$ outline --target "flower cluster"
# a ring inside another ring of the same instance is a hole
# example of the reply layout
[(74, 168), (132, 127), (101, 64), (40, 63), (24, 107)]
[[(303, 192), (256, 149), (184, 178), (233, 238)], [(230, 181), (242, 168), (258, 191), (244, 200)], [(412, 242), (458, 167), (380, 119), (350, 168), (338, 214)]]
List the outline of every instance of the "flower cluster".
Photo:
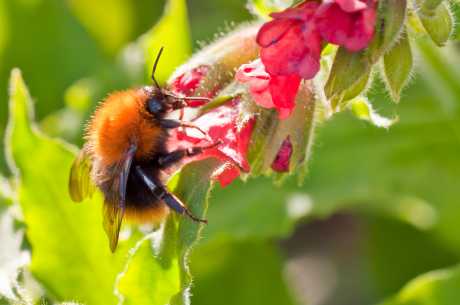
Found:
[[(215, 177), (224, 186), (230, 183), (242, 173), (252, 170), (246, 157), (256, 125), (256, 121), (260, 120), (256, 114), (242, 115), (242, 97), (225, 89), (236, 90), (231, 78), (222, 77), (218, 83), (213, 85), (212, 79), (233, 72), (236, 67), (235, 81), (245, 84), (254, 102), (263, 108), (276, 109), (285, 126), (301, 126), (309, 119), (302, 116), (308, 107), (308, 96), (301, 95), (302, 80), (310, 80), (319, 72), (321, 52), (326, 43), (340, 45), (353, 53), (367, 47), (373, 37), (376, 21), (377, 0), (307, 0), (298, 5), (281, 12), (271, 14), (273, 20), (263, 24), (248, 42), (254, 44), (255, 54), (249, 58), (242, 59), (238, 56), (220, 56), (231, 60), (217, 64), (217, 67), (225, 68), (222, 74), (211, 72), (214, 66), (200, 63), (190, 66), (172, 79), (169, 88), (173, 93), (186, 97), (201, 94), (208, 98), (215, 98), (223, 91), (231, 96), (231, 100), (198, 116), (193, 123), (206, 133), (207, 137), (184, 130), (179, 130), (174, 137), (173, 145), (185, 147), (191, 146), (212, 147), (196, 158), (215, 157), (222, 161), (222, 167), (216, 172)], [(304, 155), (297, 153), (300, 149), (305, 154), (305, 144), (302, 137), (295, 133), (280, 132), (279, 138), (284, 137), (281, 143), (277, 142), (271, 150), (275, 152), (268, 162), (272, 171), (282, 173), (288, 172), (302, 160)], [(185, 99), (188, 107), (199, 107), (206, 103), (206, 99)], [(296, 98), (299, 104), (303, 107), (296, 107)], [(214, 147), (212, 143), (222, 143)], [(235, 52), (240, 52), (236, 47)]]
[(311, 79), (319, 72), (321, 51), (326, 42), (342, 46), (353, 52), (366, 48), (373, 37), (375, 28), (377, 0), (325, 0), (321, 3), (316, 1), (306, 1), (295, 7), (289, 8), (282, 12), (271, 14), (273, 20), (264, 24), (259, 31), (256, 39), (261, 48), (260, 55), (261, 60), (241, 67), (238, 72), (237, 78), (240, 82), (247, 83), (256, 103), (263, 107), (277, 109), (281, 119), (288, 117), (295, 104), (295, 99), (301, 79)]

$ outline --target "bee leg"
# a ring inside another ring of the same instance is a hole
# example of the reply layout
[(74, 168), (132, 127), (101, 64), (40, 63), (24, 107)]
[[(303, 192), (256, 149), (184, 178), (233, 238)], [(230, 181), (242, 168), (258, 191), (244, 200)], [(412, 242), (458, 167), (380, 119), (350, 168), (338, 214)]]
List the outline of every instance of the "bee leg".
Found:
[(179, 214), (184, 215), (184, 214), (196, 222), (207, 223), (207, 220), (199, 218), (193, 215), (189, 209), (185, 205), (185, 204), (180, 201), (180, 199), (175, 196), (166, 189), (166, 187), (160, 184), (156, 184), (150, 177), (149, 178), (140, 166), (136, 166), (135, 171), (138, 176), (142, 179), (145, 184), (149, 189), (158, 199), (162, 201), (170, 208)]
[(166, 119), (161, 119), (160, 122), (161, 127), (168, 129), (173, 129), (181, 127), (186, 128), (190, 128), (198, 130), (201, 133), (206, 137), (208, 137), (207, 133), (204, 131), (198, 126), (190, 122), (186, 122), (178, 120)]
[(207, 146), (197, 147), (192, 147), (185, 149), (179, 149), (165, 154), (158, 157), (157, 162), (160, 168), (164, 169), (178, 162), (182, 159), (186, 157), (192, 157), (200, 154), (204, 152), (205, 150), (214, 148), (223, 142), (219, 141)]
[(180, 111), (179, 116), (179, 121), (182, 121), (184, 117), (185, 113), (183, 108), (182, 108), (178, 111)]
[(205, 103), (207, 103), (213, 100), (207, 97), (193, 97), (179, 96), (171, 92), (164, 90), (163, 89), (162, 94), (165, 96), (170, 98), (171, 99), (166, 99), (166, 102), (169, 106), (172, 111), (176, 110), (183, 109), (190, 106), (190, 104), (186, 101), (201, 101), (199, 102), (205, 101)]
[(165, 96), (168, 96), (174, 98), (172, 99), (183, 100), (202, 100), (211, 101), (211, 98), (198, 96), (193, 96), (189, 97), (185, 96), (184, 97), (177, 95), (170, 91), (166, 91), (168, 92), (165, 92)]

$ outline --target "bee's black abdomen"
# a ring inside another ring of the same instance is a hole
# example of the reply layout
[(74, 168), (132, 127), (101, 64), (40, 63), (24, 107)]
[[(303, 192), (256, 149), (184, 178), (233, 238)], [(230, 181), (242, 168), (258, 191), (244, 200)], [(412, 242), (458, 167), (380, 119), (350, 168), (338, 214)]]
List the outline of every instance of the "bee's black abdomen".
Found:
[[(143, 210), (149, 210), (158, 206), (164, 205), (148, 188), (139, 176), (135, 174), (135, 173), (132, 169), (128, 179), (127, 196), (127, 200), (126, 204), (128, 209), (138, 210), (136, 212), (142, 213)], [(149, 177), (154, 181), (158, 181), (157, 177), (158, 171), (153, 168), (148, 166), (145, 171), (149, 173)], [(136, 164), (131, 168), (135, 168)]]

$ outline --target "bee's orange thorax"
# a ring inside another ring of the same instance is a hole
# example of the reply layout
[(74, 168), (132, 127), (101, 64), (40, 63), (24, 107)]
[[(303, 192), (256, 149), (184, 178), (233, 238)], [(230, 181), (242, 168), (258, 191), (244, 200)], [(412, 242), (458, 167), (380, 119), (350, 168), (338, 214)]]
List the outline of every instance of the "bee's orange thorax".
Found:
[(99, 107), (96, 111), (89, 125), (87, 136), (93, 147), (94, 153), (99, 157), (101, 162), (106, 165), (110, 165), (120, 161), (124, 156), (130, 145), (134, 142), (137, 146), (136, 159), (142, 159), (147, 157), (155, 151), (155, 146), (158, 142), (158, 138), (162, 136), (162, 130), (151, 117), (147, 117), (145, 113), (144, 106), (148, 96), (142, 89), (133, 89), (135, 90), (122, 91), (111, 94)]

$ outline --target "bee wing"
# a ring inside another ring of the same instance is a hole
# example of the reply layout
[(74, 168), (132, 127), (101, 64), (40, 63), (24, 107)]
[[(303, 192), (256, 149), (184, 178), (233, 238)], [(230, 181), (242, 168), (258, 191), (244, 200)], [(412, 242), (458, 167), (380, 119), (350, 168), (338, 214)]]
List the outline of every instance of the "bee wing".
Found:
[(118, 177), (118, 179), (114, 179), (118, 185), (113, 185), (113, 198), (105, 198), (103, 214), (104, 218), (103, 223), (104, 229), (109, 239), (111, 252), (114, 252), (117, 246), (122, 221), (126, 206), (126, 192), (128, 179), (132, 162), (137, 148), (135, 145), (131, 145), (125, 155), (124, 159), (119, 163), (115, 169), (115, 173)]
[(91, 156), (87, 147), (83, 147), (75, 160), (72, 165), (69, 178), (69, 192), (71, 199), (75, 202), (81, 202), (86, 198), (92, 196), (96, 188), (90, 177), (92, 168), (92, 163)]
[(121, 208), (117, 203), (105, 201), (103, 211), (103, 226), (106, 233), (108, 237), (111, 251), (115, 252), (118, 242), (119, 234), (121, 226), (124, 213), (124, 208)]

